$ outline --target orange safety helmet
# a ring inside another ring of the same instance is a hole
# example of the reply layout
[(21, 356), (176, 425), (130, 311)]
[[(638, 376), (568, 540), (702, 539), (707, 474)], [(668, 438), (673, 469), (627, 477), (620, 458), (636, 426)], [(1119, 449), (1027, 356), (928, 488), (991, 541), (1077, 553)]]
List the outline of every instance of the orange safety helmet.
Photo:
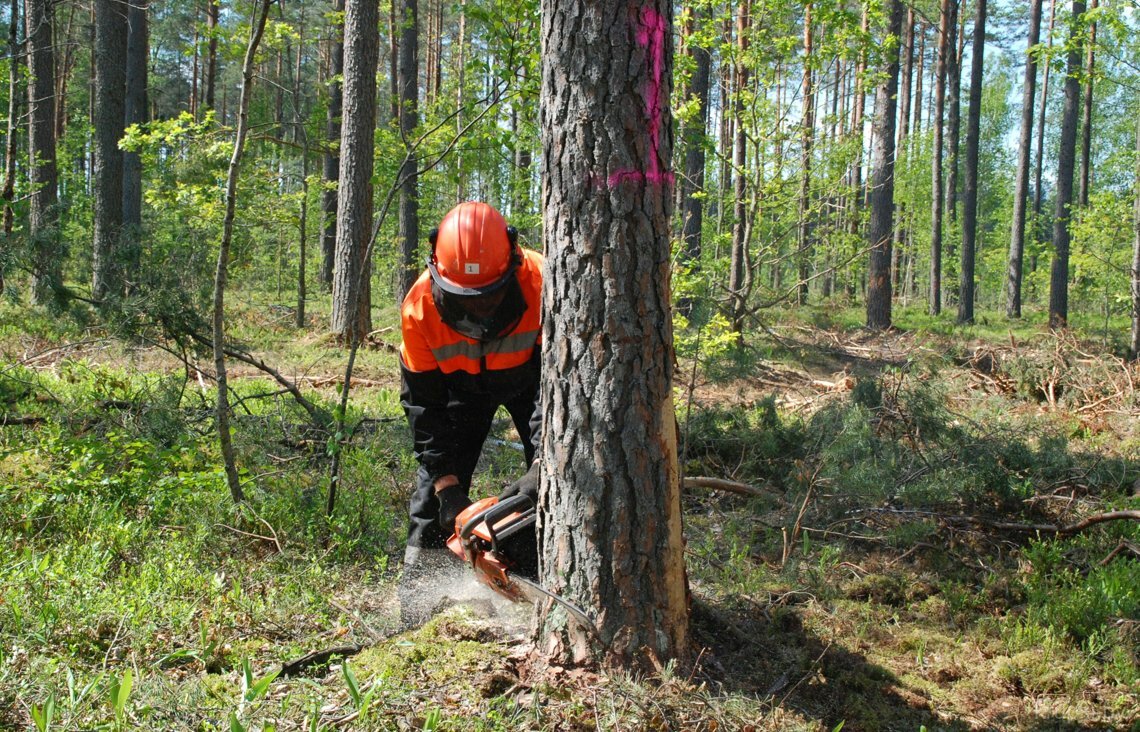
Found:
[(500, 213), (490, 205), (480, 202), (466, 202), (458, 205), (444, 216), (438, 228), (431, 231), (429, 237), (432, 248), (428, 266), (434, 284), (447, 294), (468, 297), (487, 295), (498, 290), (510, 281), (522, 260), (517, 248), (517, 231), (507, 223)]

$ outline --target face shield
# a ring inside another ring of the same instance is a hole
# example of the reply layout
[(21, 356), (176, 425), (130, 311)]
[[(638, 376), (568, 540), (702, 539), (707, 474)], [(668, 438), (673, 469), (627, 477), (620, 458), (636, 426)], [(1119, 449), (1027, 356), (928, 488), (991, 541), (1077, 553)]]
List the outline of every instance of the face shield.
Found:
[(489, 293), (474, 295), (462, 295), (446, 292), (433, 279), (432, 296), (444, 323), (464, 336), (482, 342), (492, 341), (504, 336), (516, 327), (528, 307), (517, 279), (513, 274), (508, 281), (500, 287)]

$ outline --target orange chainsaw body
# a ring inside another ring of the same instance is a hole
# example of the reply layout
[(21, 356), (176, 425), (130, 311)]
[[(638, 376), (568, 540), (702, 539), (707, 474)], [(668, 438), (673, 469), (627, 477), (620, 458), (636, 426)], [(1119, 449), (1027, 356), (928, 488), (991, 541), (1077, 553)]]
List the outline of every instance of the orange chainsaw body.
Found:
[(533, 504), (524, 496), (513, 496), (500, 503), (498, 497), (483, 498), (466, 508), (456, 519), (455, 532), (447, 541), (448, 548), (460, 559), (471, 566), (478, 579), (500, 594), (516, 602), (526, 600), (519, 587), (513, 580), (512, 574), (526, 574), (531, 565), (537, 561), (534, 545), (535, 515)]

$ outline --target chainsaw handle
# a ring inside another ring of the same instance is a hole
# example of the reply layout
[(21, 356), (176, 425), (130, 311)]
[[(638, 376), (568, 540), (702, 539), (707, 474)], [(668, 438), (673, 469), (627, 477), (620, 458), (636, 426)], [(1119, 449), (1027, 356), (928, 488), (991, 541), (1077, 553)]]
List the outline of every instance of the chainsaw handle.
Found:
[(497, 522), (513, 513), (521, 513), (534, 512), (534, 505), (530, 498), (520, 493), (501, 500), (482, 514), (487, 526), (487, 531), (493, 546), (496, 542), (494, 527)]

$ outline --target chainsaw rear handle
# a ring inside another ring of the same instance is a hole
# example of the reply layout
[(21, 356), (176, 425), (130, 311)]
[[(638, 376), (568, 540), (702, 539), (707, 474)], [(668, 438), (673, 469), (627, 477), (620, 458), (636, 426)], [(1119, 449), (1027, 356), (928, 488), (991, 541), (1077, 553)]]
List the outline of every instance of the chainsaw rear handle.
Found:
[(485, 523), (487, 533), (491, 540), (492, 546), (497, 542), (494, 527), (497, 522), (513, 513), (521, 513), (525, 515), (533, 514), (535, 509), (533, 503), (527, 496), (519, 494), (499, 501), (471, 516), (460, 529), (459, 537), (465, 545), (474, 531), (480, 524)]

